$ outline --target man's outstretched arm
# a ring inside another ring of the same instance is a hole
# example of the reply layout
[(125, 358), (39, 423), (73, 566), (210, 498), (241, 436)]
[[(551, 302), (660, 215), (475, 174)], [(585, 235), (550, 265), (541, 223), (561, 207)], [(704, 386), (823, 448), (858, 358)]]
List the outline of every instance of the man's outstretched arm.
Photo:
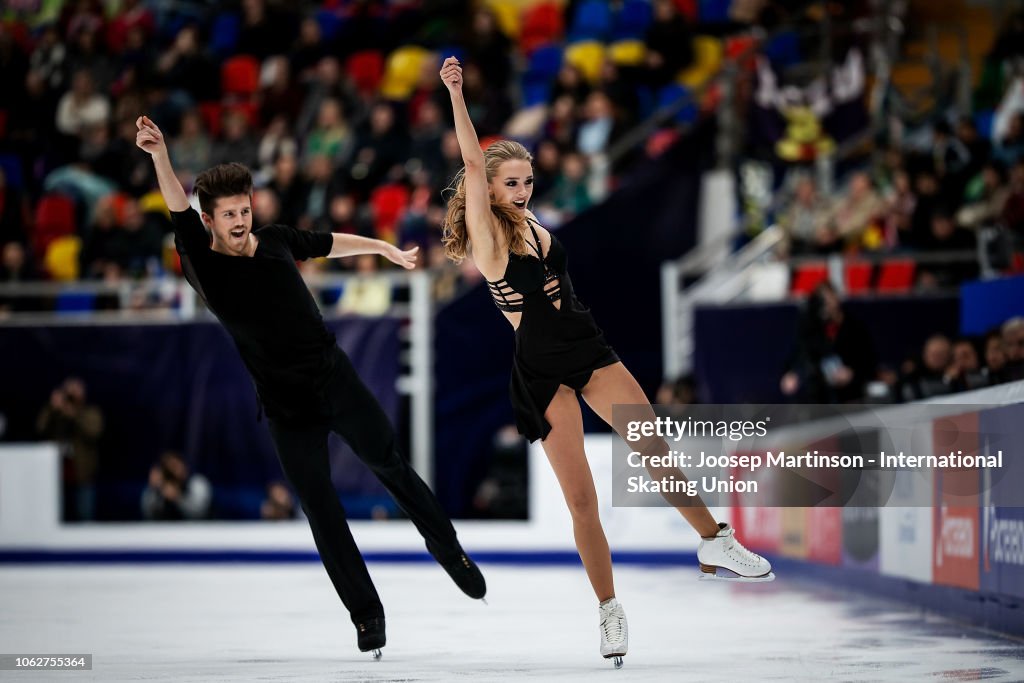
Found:
[(187, 210), (190, 205), (186, 195), (172, 168), (163, 134), (155, 124), (147, 116), (140, 116), (136, 122), (138, 130), (136, 141), (136, 145), (151, 155), (154, 165), (160, 189), (169, 210), (173, 212), (181, 212)]
[(407, 269), (414, 269), (419, 247), (414, 247), (408, 250), (402, 250), (395, 246), (382, 240), (342, 233), (332, 233), (333, 245), (328, 257), (333, 258), (365, 254), (377, 254), (383, 256), (392, 262)]

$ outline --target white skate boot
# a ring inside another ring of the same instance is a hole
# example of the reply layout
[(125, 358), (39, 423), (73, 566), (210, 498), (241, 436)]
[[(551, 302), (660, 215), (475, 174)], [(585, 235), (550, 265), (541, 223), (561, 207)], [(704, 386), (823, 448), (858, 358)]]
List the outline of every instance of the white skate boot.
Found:
[(615, 598), (611, 598), (599, 605), (601, 644), (600, 648), (601, 654), (605, 659), (612, 658), (616, 669), (621, 668), (623, 664), (622, 658), (627, 654), (628, 644), (628, 631), (625, 613), (620, 603)]
[(700, 566), (702, 580), (726, 580), (748, 582), (758, 582), (773, 581), (775, 576), (771, 569), (771, 564), (764, 558), (748, 550), (734, 538), (734, 529), (726, 523), (719, 523), (719, 531), (714, 537), (702, 538), (697, 550), (697, 556)]

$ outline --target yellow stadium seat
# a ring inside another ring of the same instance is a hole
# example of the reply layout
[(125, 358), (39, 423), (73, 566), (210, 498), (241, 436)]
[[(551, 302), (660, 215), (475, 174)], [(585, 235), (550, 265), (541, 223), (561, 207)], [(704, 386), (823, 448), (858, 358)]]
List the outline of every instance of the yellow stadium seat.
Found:
[(386, 66), (385, 73), (381, 86), (381, 93), (386, 98), (396, 100), (406, 100), (414, 90), (419, 79), (423, 63), (432, 57), (432, 53), (420, 47), (414, 46), (405, 46), (397, 49), (388, 56)]
[(693, 90), (699, 88), (711, 78), (721, 67), (723, 56), (723, 44), (719, 39), (709, 36), (696, 36), (693, 40), (693, 45), (695, 60), (693, 65), (680, 72), (677, 78), (677, 82)]
[(60, 281), (73, 281), (79, 278), (79, 256), (82, 245), (80, 238), (76, 235), (64, 235), (53, 240), (47, 248), (44, 258), (44, 264), (47, 271), (53, 280)]
[(616, 64), (622, 66), (636, 66), (641, 65), (644, 61), (646, 53), (646, 48), (644, 43), (639, 40), (621, 40), (610, 45), (608, 49), (608, 53), (612, 61)]
[(596, 83), (599, 78), (606, 51), (605, 45), (597, 41), (584, 41), (567, 46), (564, 55), (565, 60), (576, 67), (586, 79), (592, 83)]
[(169, 210), (161, 193), (156, 189), (142, 196), (139, 200), (140, 209), (145, 213), (153, 212), (156, 213), (161, 213), (170, 219)]
[(487, 0), (487, 6), (493, 11), (497, 21), (498, 26), (503, 33), (510, 38), (515, 39), (519, 37), (521, 25), (520, 19), (521, 15), (522, 3), (517, 0)]

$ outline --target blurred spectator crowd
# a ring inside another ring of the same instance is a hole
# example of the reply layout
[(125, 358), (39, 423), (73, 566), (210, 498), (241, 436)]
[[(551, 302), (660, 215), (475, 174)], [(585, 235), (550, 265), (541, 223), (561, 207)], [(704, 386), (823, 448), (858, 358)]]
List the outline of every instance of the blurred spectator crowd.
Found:
[[(808, 295), (827, 276), (816, 257), (835, 254), (848, 256), (843, 290), (849, 292), (922, 290), (953, 287), (981, 275), (1024, 271), (1024, 48), (1019, 40), (1024, 34), (1024, 17), (1015, 14), (1002, 29), (990, 53), (984, 58), (982, 82), (976, 84), (973, 111), (967, 111), (941, 99), (922, 123), (899, 119), (890, 113), (886, 129), (875, 133), (869, 154), (860, 156), (835, 193), (824, 187), (813, 163), (789, 165), (772, 209), (776, 221), (784, 233), (783, 256), (799, 257), (794, 268), (791, 292)], [(879, 265), (876, 269), (856, 262), (858, 258)]]
[[(268, 0), (160, 2), (156, 0), (76, 0), (66, 3), (24, 0), (5, 4), (0, 31), (0, 282), (83, 279), (110, 282), (178, 272), (168, 219), (148, 157), (134, 146), (135, 118), (145, 112), (164, 130), (174, 166), (187, 191), (198, 171), (231, 160), (249, 165), (255, 174), (254, 212), (256, 224), (281, 222), (309, 230), (351, 232), (423, 247), (422, 266), (446, 269), (438, 239), (446, 187), (461, 164), (447, 96), (436, 72), (443, 57), (456, 54), (464, 64), (464, 92), (482, 143), (502, 134), (525, 141), (535, 156), (535, 211), (554, 227), (604, 197), (629, 154), (608, 161), (607, 153), (623, 134), (660, 106), (696, 91), (714, 75), (722, 62), (723, 40), (698, 35), (698, 3), (686, 0), (471, 2), (467, 0), (331, 0), (291, 3)], [(660, 146), (697, 112), (691, 106), (657, 132)], [(313, 263), (309, 268), (373, 271), (383, 264), (368, 262)], [(744, 28), (725, 15), (702, 17), (727, 31)], [(0, 301), (0, 308), (18, 309), (18, 302)], [(154, 305), (143, 297), (132, 305)]]

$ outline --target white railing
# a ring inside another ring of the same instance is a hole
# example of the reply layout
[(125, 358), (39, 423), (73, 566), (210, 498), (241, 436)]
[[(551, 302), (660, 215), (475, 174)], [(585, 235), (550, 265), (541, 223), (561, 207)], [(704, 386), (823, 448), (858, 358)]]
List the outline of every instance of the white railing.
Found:
[[(764, 231), (739, 251), (732, 254), (722, 248), (722, 239), (701, 245), (678, 260), (663, 263), (661, 272), (663, 347), (663, 364), (665, 379), (673, 379), (691, 371), (694, 346), (694, 312), (697, 305), (711, 303), (727, 303), (743, 298), (751, 288), (750, 268), (769, 257), (783, 238), (781, 230), (773, 225)], [(691, 285), (685, 288), (685, 281), (693, 277), (699, 278)]]

